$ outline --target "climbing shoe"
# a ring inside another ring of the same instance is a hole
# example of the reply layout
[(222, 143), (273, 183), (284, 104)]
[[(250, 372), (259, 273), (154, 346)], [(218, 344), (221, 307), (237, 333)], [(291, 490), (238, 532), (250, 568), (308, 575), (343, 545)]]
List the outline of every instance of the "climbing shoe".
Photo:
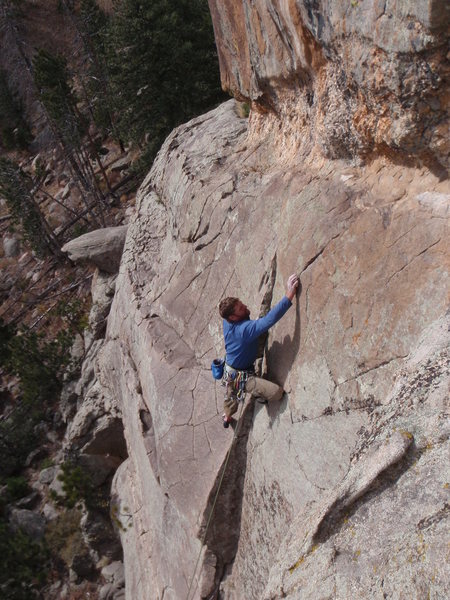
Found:
[(223, 414), (223, 426), (224, 428), (228, 428), (230, 425), (232, 419), (231, 418), (227, 418), (225, 414)]

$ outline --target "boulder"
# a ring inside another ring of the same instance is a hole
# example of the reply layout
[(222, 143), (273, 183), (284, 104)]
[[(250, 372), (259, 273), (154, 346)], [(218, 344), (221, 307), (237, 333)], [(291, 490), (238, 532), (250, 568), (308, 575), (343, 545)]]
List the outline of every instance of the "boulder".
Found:
[(123, 587), (124, 583), (124, 567), (122, 561), (115, 561), (104, 567), (101, 571), (101, 574), (105, 579), (108, 583), (113, 583), (115, 588)]
[(47, 503), (46, 503), (43, 508), (42, 510), (42, 514), (46, 521), (49, 522), (53, 521), (58, 518), (59, 514), (60, 514), (53, 504)]
[(90, 232), (72, 240), (63, 246), (62, 250), (68, 254), (69, 258), (75, 262), (86, 262), (94, 265), (103, 271), (110, 273), (114, 273), (118, 272), (128, 226), (119, 226), (100, 229)]
[(85, 353), (85, 348), (83, 336), (77, 334), (73, 342), (70, 353), (71, 355), (71, 360), (76, 364), (81, 363)]
[(66, 200), (70, 195), (71, 194), (71, 190), (73, 186), (69, 181), (65, 186), (61, 192), (61, 198), (62, 200)]
[(65, 383), (63, 389), (61, 393), (60, 402), (59, 406), (63, 421), (67, 424), (70, 419), (72, 418), (76, 411), (76, 405), (78, 397), (76, 391), (78, 387), (78, 383), (76, 380), (72, 380)]
[[(102, 346), (102, 340), (95, 340), (88, 349), (84, 350), (84, 359), (81, 365), (81, 373), (74, 391), (80, 399), (86, 396), (90, 387), (95, 383), (96, 379), (95, 375), (97, 356)], [(81, 350), (81, 344), (79, 348)]]
[(4, 256), (7, 258), (12, 258), (17, 257), (20, 253), (20, 242), (18, 238), (12, 237), (6, 237), (6, 235), (3, 239), (3, 244)]
[(40, 472), (39, 477), (39, 482), (43, 484), (50, 485), (53, 481), (58, 471), (59, 467), (55, 466), (51, 466), (49, 467), (44, 469)]
[(24, 509), (12, 508), (10, 515), (10, 522), (14, 529), (23, 531), (33, 539), (38, 540), (44, 536), (45, 530), (45, 519), (40, 515), (30, 510)]

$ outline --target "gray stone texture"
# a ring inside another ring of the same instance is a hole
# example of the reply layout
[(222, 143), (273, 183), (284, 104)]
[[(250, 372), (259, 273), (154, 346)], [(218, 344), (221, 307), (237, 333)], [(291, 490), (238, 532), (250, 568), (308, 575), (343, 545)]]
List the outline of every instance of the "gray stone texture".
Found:
[(50, 485), (56, 476), (57, 473), (59, 469), (59, 467), (55, 466), (51, 466), (49, 467), (44, 469), (40, 472), (39, 477), (39, 482), (43, 484)]
[(255, 317), (281, 298), (288, 274), (298, 272), (302, 288), (292, 308), (270, 333), (263, 365), (270, 378), (282, 385), (287, 392), (280, 404), (267, 407), (247, 402), (191, 590), (194, 598), (209, 597), (220, 587), (222, 598), (229, 600), (293, 599), (395, 597), (444, 597), (449, 584), (442, 562), (448, 489), (447, 436), (448, 338), (447, 327), (449, 194), (447, 183), (426, 168), (396, 165), (382, 157), (363, 167), (329, 160), (315, 152), (287, 165), (269, 141), (250, 139), (246, 120), (238, 117), (233, 100), (175, 130), (166, 141), (138, 194), (135, 216), (131, 220), (104, 343), (97, 360), (96, 375), (104, 394), (121, 412), (129, 458), (117, 470), (112, 489), (113, 520), (122, 539), (127, 600), (146, 600), (151, 597), (186, 598), (223, 465), (234, 434), (221, 426), (223, 389), (211, 379), (210, 361), (224, 352), (217, 304), (225, 295), (241, 296)]
[(13, 237), (8, 237), (4, 236), (3, 239), (3, 249), (5, 258), (10, 258), (17, 257), (20, 253), (20, 242), (17, 238)]
[(64, 245), (62, 250), (68, 254), (69, 258), (75, 262), (87, 262), (94, 265), (104, 272), (114, 274), (118, 270), (127, 229), (127, 226), (120, 226), (116, 227), (110, 227), (92, 231), (72, 240)]
[(111, 305), (114, 294), (116, 276), (96, 271), (93, 278), (91, 291), (92, 295), (92, 305), (89, 317), (89, 329), (91, 339), (97, 339), (103, 337), (106, 327), (106, 321)]
[(10, 514), (10, 522), (14, 529), (21, 530), (33, 539), (38, 540), (44, 536), (45, 530), (45, 521), (43, 517), (32, 510), (13, 508)]

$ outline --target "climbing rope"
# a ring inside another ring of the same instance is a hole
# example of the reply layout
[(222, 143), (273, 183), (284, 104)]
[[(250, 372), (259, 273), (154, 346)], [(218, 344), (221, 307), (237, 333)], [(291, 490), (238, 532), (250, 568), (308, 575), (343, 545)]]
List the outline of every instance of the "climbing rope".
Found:
[[(242, 401), (237, 423), (234, 433), (232, 441), (225, 460), (221, 476), (214, 499), (201, 544), (200, 550), (197, 559), (191, 581), (186, 600), (189, 600), (198, 565), (205, 542), (209, 526), (211, 522), (214, 511), (225, 473), (234, 443), (240, 427), (241, 421), (241, 417), (244, 404), (244, 401)], [(198, 579), (193, 590), (193, 593), (192, 600), (198, 586)]]

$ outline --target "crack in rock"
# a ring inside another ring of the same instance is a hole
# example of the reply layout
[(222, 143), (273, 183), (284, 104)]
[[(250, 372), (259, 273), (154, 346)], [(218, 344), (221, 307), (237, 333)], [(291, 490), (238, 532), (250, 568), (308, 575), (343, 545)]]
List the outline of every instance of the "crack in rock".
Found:
[(355, 466), (351, 468), (342, 481), (306, 520), (303, 515), (297, 521), (297, 527), (294, 522), (289, 534), (282, 543), (279, 550), (279, 556), (284, 557), (283, 562), (287, 567), (288, 572), (292, 574), (304, 560), (307, 555), (314, 551), (318, 544), (323, 542), (331, 535), (328, 530), (332, 524), (339, 520), (339, 516), (367, 492), (381, 473), (401, 460), (407, 452), (413, 441), (413, 436), (404, 432), (395, 432), (377, 448), (361, 458)]

